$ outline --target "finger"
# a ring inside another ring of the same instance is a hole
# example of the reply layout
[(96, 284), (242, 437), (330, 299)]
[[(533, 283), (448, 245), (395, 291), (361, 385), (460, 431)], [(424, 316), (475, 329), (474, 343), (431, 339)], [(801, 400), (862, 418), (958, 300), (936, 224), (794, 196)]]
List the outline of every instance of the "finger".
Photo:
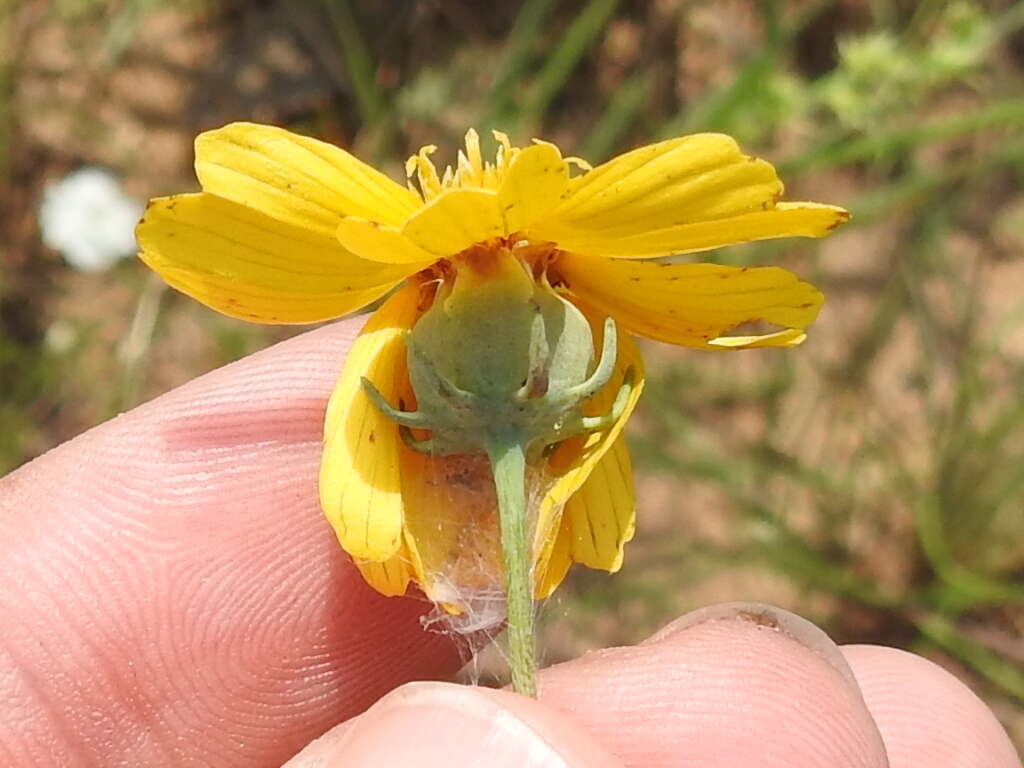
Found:
[(317, 330), (215, 372), (89, 432), (0, 481), (0, 679), (5, 695), (0, 703), (0, 765), (277, 765), (331, 724), (361, 711), (384, 692), (406, 680), (447, 675), (459, 662), (450, 641), (421, 629), (422, 600), (383, 598), (367, 588), (333, 536), (317, 505), (317, 477), (324, 406), (358, 323), (348, 322)]
[(885, 742), (891, 768), (1020, 768), (1021, 763), (1007, 735), (992, 713), (970, 689), (942, 668), (916, 655), (896, 649), (865, 645), (853, 645), (841, 649), (857, 678), (864, 697)]
[(341, 768), (347, 766), (416, 766), (420, 768), (529, 768), (615, 768), (622, 765), (596, 745), (591, 735), (563, 715), (537, 701), (508, 692), (439, 683), (414, 683), (392, 692), (362, 716), (324, 736), (287, 764), (286, 768)]
[(883, 768), (887, 765), (883, 743), (842, 655), (823, 632), (805, 620), (776, 608), (753, 604), (725, 604), (686, 615), (641, 646), (600, 651), (544, 671), (541, 680), (541, 701), (573, 717), (628, 768), (665, 768), (683, 766), (735, 768)]

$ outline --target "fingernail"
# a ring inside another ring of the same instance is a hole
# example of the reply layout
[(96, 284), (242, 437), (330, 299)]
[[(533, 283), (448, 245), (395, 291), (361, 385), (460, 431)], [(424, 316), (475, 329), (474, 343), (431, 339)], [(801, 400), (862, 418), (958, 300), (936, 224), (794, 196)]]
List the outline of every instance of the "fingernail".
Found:
[(325, 768), (360, 765), (386, 766), (414, 765), (418, 768), (458, 768), (484, 765), (488, 768), (567, 768), (579, 766), (609, 768), (617, 764), (595, 751), (575, 727), (559, 722), (552, 723), (547, 710), (539, 716), (533, 711), (543, 705), (509, 693), (441, 683), (412, 683), (393, 691), (355, 721), (325, 762), (321, 763)]
[(665, 626), (641, 644), (655, 644), (668, 641), (694, 628), (711, 622), (730, 621), (747, 623), (756, 627), (761, 631), (779, 633), (811, 651), (831, 666), (853, 687), (859, 689), (852, 671), (838, 647), (825, 632), (808, 620), (784, 609), (763, 603), (749, 602), (730, 602), (703, 607), (682, 616)]

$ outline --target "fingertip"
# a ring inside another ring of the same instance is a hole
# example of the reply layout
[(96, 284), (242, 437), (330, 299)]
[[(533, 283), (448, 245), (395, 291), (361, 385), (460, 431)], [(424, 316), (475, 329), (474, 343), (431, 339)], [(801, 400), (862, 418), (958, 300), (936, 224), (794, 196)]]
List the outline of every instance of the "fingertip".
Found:
[(410, 683), (390, 693), (360, 717), (327, 733), (286, 764), (286, 768), (341, 768), (354, 765), (415, 765), (419, 768), (469, 768), (484, 765), (493, 768), (622, 768), (620, 763), (596, 746), (592, 737), (562, 715), (535, 700), (508, 692), (442, 683)]
[(853, 645), (841, 648), (858, 680), (863, 696), (885, 742), (891, 768), (935, 768), (939, 766), (956, 766), (960, 768), (1020, 768), (1021, 763), (1008, 736), (991, 711), (966, 685), (940, 666), (922, 657), (898, 649), (869, 645)]
[(887, 765), (882, 741), (846, 665), (827, 636), (804, 620), (771, 606), (751, 604), (720, 605), (683, 618), (642, 646), (604, 650), (545, 671), (541, 680), (541, 699), (579, 719), (611, 752), (628, 764), (650, 768), (683, 764), (799, 768), (824, 765), (882, 768)]
[(787, 637), (816, 655), (830, 666), (852, 687), (856, 687), (856, 679), (840, 649), (822, 629), (803, 617), (781, 608), (763, 603), (736, 601), (705, 606), (690, 612), (671, 622), (642, 644), (668, 643), (685, 638), (684, 630), (709, 622), (725, 620), (738, 620)]

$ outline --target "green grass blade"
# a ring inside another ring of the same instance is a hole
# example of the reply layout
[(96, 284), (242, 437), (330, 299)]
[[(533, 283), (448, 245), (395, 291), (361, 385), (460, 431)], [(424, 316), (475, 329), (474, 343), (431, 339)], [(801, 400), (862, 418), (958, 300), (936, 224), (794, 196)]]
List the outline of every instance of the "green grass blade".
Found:
[(640, 116), (650, 92), (651, 77), (648, 72), (636, 73), (628, 79), (617, 89), (608, 106), (590, 133), (580, 145), (579, 155), (589, 161), (597, 163), (607, 159)]
[(996, 102), (975, 111), (944, 119), (912, 124), (852, 139), (846, 136), (829, 140), (814, 147), (799, 156), (777, 164), (782, 174), (794, 174), (813, 168), (825, 168), (865, 161), (909, 151), (920, 145), (986, 130), (1005, 128), (1024, 129), (1024, 99), (1015, 98)]
[(605, 29), (606, 23), (618, 5), (619, 0), (590, 0), (563, 35), (562, 40), (549, 57), (531, 86), (522, 111), (527, 124), (539, 124), (551, 103), (565, 86), (572, 72), (585, 54)]
[(361, 120), (368, 126), (374, 126), (382, 115), (384, 102), (376, 80), (376, 69), (371, 53), (359, 28), (357, 21), (347, 0), (326, 0), (326, 4), (346, 67), (351, 79)]
[(957, 657), (1002, 690), (1024, 703), (1024, 672), (988, 648), (967, 637), (949, 620), (939, 616), (927, 616), (914, 622), (919, 630), (927, 639), (947, 652)]
[(554, 6), (553, 0), (526, 0), (518, 13), (505, 45), (505, 50), (494, 77), (494, 81), (485, 99), (484, 114), (481, 124), (485, 130), (494, 127), (509, 128), (508, 123), (514, 119), (514, 96), (516, 89), (526, 72), (534, 53), (534, 46), (542, 34), (544, 24)]

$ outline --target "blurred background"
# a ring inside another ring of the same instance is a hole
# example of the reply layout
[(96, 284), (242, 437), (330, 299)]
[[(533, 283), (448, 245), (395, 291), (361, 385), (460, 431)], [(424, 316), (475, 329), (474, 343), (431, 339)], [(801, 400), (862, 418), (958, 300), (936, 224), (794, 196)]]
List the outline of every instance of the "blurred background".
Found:
[(715, 259), (737, 264), (780, 263), (823, 288), (829, 301), (803, 348), (715, 354), (648, 345), (651, 382), (631, 431), (638, 468), (639, 528), (620, 575), (578, 570), (544, 611), (544, 660), (555, 662), (594, 647), (638, 641), (678, 613), (715, 600), (767, 600), (821, 623), (837, 641), (886, 643), (927, 655), (966, 681), (988, 701), (1021, 747), (1024, 740), (1024, 492), (1024, 4), (1004, 0), (938, 2), (899, 0), (535, 0), (483, 3), (467, 0), (277, 2), (114, 0), (4, 0), (0, 10), (0, 253), (0, 472), (5, 472), (118, 412), (302, 329), (251, 326), (218, 315), (170, 290), (133, 258), (131, 228), (146, 197), (196, 189), (191, 167), (194, 134), (236, 119), (273, 122), (332, 141), (402, 178), (401, 161), (424, 143), (437, 143), (441, 160), (450, 161), (466, 127), (501, 128), (518, 144), (540, 135), (595, 163), (636, 145), (684, 132), (720, 129), (778, 166), (790, 198), (827, 201), (849, 207), (855, 219), (826, 241), (780, 241), (717, 251)]

